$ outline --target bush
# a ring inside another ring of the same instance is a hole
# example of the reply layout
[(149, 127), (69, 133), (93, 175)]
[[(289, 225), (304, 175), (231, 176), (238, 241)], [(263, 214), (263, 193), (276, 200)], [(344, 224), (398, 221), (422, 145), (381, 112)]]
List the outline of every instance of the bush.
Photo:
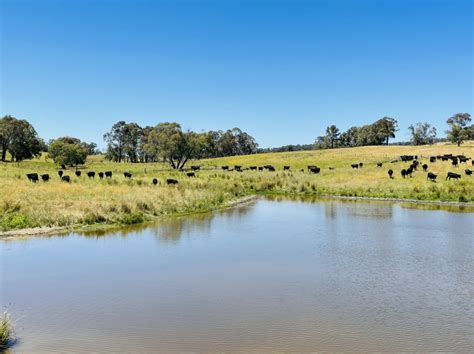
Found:
[(14, 339), (14, 333), (10, 318), (8, 314), (9, 313), (4, 312), (4, 313), (0, 315), (0, 352), (2, 352), (7, 349), (13, 343)]
[(131, 214), (127, 214), (122, 217), (121, 219), (121, 223), (128, 225), (137, 224), (142, 223), (145, 219), (142, 213), (132, 213)]

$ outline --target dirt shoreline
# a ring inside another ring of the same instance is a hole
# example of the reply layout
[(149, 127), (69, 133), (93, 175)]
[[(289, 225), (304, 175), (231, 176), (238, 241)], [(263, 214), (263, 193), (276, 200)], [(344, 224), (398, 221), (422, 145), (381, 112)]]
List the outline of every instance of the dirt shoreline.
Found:
[[(67, 233), (77, 231), (97, 230), (121, 227), (117, 222), (116, 224), (94, 225), (85, 225), (81, 224), (59, 227), (43, 227), (20, 229), (0, 232), (0, 238), (12, 238), (49, 235), (57, 233)], [(377, 201), (397, 203), (404, 203), (420, 205), (450, 206), (474, 208), (474, 203), (469, 203), (442, 201), (428, 201), (397, 198), (389, 198), (367, 197), (360, 196), (356, 197), (327, 195), (323, 196), (299, 196), (284, 194), (273, 194), (278, 196), (291, 198), (294, 197), (314, 197), (318, 199), (325, 199), (363, 201)], [(211, 212), (239, 207), (254, 201), (266, 195), (264, 194), (247, 196), (230, 202), (218, 208), (205, 212)], [(188, 215), (198, 214), (200, 212), (191, 212), (172, 215), (168, 217), (182, 217)], [(154, 222), (163, 217), (158, 215), (142, 224)]]

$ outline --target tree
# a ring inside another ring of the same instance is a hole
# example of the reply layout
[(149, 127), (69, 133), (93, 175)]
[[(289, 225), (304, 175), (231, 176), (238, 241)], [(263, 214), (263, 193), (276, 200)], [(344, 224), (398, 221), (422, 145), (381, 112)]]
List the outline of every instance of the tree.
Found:
[(63, 165), (76, 166), (82, 164), (84, 164), (88, 155), (88, 151), (85, 145), (80, 140), (75, 138), (71, 139), (68, 136), (63, 138), (59, 138), (51, 141), (49, 146), (48, 153), (49, 157), (53, 159), (55, 163)]
[(127, 127), (127, 123), (124, 121), (119, 121), (113, 125), (110, 132), (104, 134), (104, 139), (107, 144), (107, 151), (106, 155), (108, 159), (118, 162), (121, 162), (124, 156), (124, 149), (127, 142), (127, 133), (128, 135)]
[(42, 139), (39, 138), (33, 126), (27, 120), (20, 120), (8, 115), (0, 119), (0, 146), (2, 150), (1, 159), (5, 162), (7, 152), (10, 153), (12, 161), (21, 161), (25, 159), (29, 159), (39, 155), (41, 152), (45, 150), (45, 145)]
[(377, 130), (377, 134), (380, 136), (381, 140), (385, 142), (387, 146), (389, 142), (389, 138), (395, 138), (395, 134), (398, 129), (398, 123), (396, 119), (389, 117), (382, 117), (384, 118), (377, 120), (374, 124)]
[(436, 128), (425, 122), (423, 123), (416, 123), (416, 126), (410, 125), (408, 129), (411, 133), (411, 142), (415, 145), (420, 145), (433, 144), (437, 134)]
[(468, 123), (471, 121), (471, 117), (469, 113), (458, 113), (448, 119), (447, 124), (451, 127), (446, 132), (448, 135), (448, 140), (453, 143), (457, 144), (459, 146), (466, 140), (470, 139), (470, 127), (468, 127)]
[(340, 133), (339, 129), (334, 125), (330, 125), (332, 126), (328, 126), (326, 130), (326, 136), (328, 141), (331, 148), (334, 148), (335, 143), (337, 143)]

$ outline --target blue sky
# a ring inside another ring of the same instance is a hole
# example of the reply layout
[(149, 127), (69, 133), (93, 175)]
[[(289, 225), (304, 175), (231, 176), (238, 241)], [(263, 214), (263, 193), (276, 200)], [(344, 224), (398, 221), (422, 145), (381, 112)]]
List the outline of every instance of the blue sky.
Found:
[(102, 135), (118, 120), (134, 121), (144, 126), (166, 121), (179, 121), (183, 127), (198, 131), (224, 129), (238, 126), (255, 137), (262, 147), (313, 142), (315, 137), (323, 134), (327, 125), (335, 124), (342, 130), (387, 116), (398, 118), (400, 129), (397, 140), (407, 140), (409, 124), (427, 120), (444, 133), (447, 118), (455, 112), (472, 112), (473, 10), (471, 0), (448, 0), (218, 1), (34, 0), (1, 0), (1, 115), (10, 114), (30, 121), (45, 140), (68, 134), (104, 146)]

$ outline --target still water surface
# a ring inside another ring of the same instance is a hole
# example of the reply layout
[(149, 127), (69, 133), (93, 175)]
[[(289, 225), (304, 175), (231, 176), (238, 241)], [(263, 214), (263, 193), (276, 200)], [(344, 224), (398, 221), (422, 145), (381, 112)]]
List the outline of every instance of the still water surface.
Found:
[(15, 318), (18, 341), (12, 351), (161, 351), (165, 352), (192, 351), (206, 352), (217, 351), (245, 352), (258, 351), (474, 351), (473, 332), (473, 240), (474, 214), (405, 209), (398, 204), (324, 201), (312, 203), (284, 200), (260, 200), (252, 204), (219, 213), (170, 220), (144, 229), (99, 236), (72, 235), (65, 237), (41, 237), (0, 242), (1, 270), (1, 302)]

